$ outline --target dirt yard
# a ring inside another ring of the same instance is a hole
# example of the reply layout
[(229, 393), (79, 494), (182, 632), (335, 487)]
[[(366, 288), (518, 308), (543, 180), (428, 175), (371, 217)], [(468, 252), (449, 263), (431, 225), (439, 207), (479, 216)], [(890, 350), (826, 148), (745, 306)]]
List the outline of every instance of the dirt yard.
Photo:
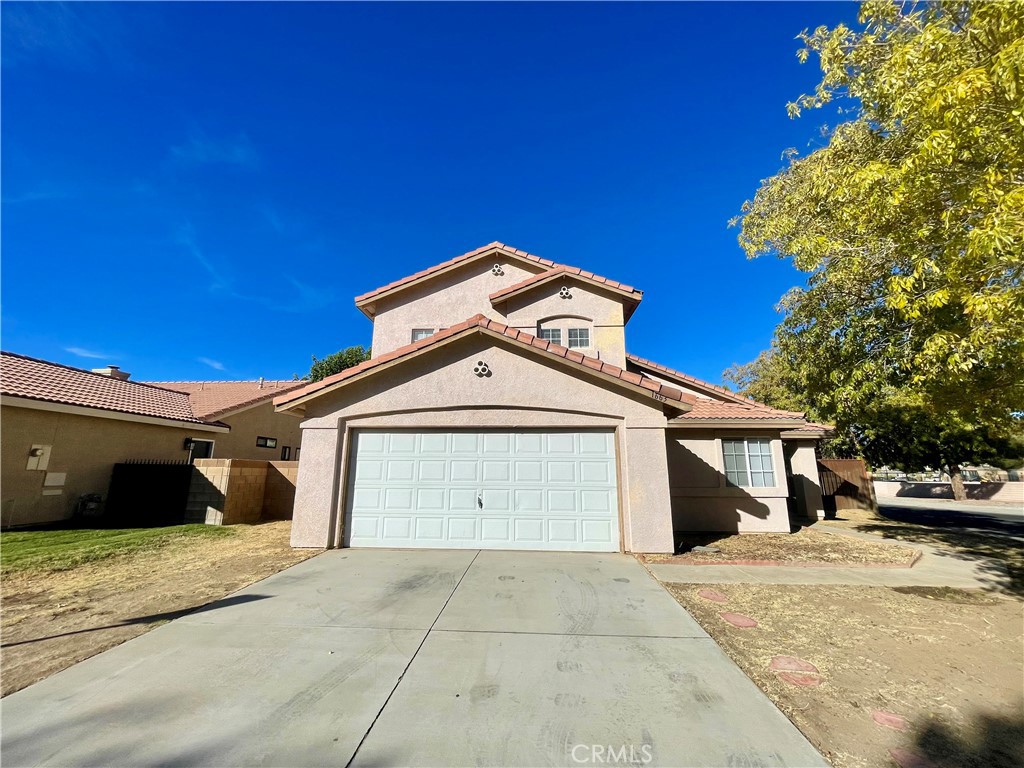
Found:
[(0, 693), (6, 695), (225, 595), (318, 553), (314, 550), (293, 550), (289, 545), (290, 521), (276, 521), (250, 526), (231, 526), (232, 535), (174, 540), (158, 548), (135, 551), (57, 571), (27, 569), (4, 575), (2, 586), (2, 642), (0, 646)]
[[(805, 528), (795, 533), (744, 535), (713, 534), (688, 536), (683, 539), (676, 555), (644, 555), (645, 562), (669, 562), (686, 563), (699, 562), (723, 564), (738, 561), (770, 561), (785, 564), (805, 565), (819, 563), (830, 565), (909, 565), (919, 553), (913, 547), (859, 540), (848, 536), (837, 536)], [(720, 552), (693, 551), (694, 546), (711, 546)]]
[[(864, 768), (877, 766), (983, 768), (1024, 765), (1024, 661), (1022, 602), (985, 593), (925, 588), (904, 588), (669, 584), (665, 586), (837, 768)], [(811, 685), (805, 688), (788, 682), (769, 666), (777, 655), (796, 657), (817, 667), (817, 673), (796, 671), (795, 679)], [(739, 629), (719, 617), (725, 611), (743, 614), (759, 622), (755, 628)], [(726, 599), (721, 604), (697, 595), (710, 588)]]

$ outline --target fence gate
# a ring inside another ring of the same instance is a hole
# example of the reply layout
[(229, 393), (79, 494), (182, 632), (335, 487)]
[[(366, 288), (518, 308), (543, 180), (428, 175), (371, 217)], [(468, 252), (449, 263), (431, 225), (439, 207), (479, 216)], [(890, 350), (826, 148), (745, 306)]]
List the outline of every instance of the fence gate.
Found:
[(818, 463), (819, 476), (826, 517), (835, 515), (837, 511), (847, 509), (874, 509), (875, 501), (872, 483), (864, 461), (857, 459), (820, 459)]
[(113, 470), (106, 508), (107, 523), (116, 527), (152, 527), (183, 524), (193, 468), (189, 462), (138, 460), (115, 464)]

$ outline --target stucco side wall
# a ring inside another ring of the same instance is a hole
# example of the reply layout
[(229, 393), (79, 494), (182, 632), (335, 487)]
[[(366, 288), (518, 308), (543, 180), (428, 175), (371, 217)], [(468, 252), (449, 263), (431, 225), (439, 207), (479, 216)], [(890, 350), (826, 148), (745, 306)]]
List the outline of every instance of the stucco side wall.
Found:
[(302, 455), (299, 465), (291, 532), (291, 543), (292, 547), (325, 548), (333, 545), (331, 534), (334, 527), (334, 515), (338, 503), (337, 494), (338, 468), (342, 452), (341, 435), (337, 421), (333, 426), (307, 427), (302, 430)]
[[(373, 324), (372, 355), (378, 356), (410, 343), (412, 328), (448, 328), (479, 313), (495, 320), (505, 322), (503, 314), (492, 308), (489, 295), (522, 281), (545, 270), (544, 265), (528, 266), (523, 262), (498, 256), (490, 259), (481, 259), (403, 291), (395, 296), (377, 301)], [(501, 265), (504, 274), (496, 276), (491, 271), (495, 263)]]
[[(326, 541), (336, 542), (337, 522), (342, 519), (346, 435), (358, 427), (395, 428), (567, 428), (608, 427), (616, 430), (619, 455), (622, 528), (629, 547), (644, 546), (646, 551), (671, 551), (672, 539), (669, 517), (667, 464), (664, 455), (665, 416), (657, 402), (643, 394), (624, 392), (530, 356), (492, 338), (476, 336), (454, 343), (310, 402), (303, 428), (303, 447), (293, 524), (293, 546), (323, 546)], [(477, 377), (472, 370), (481, 361), (489, 365), (490, 376)]]
[(792, 441), (786, 440), (785, 450), (789, 458), (794, 486), (793, 490), (796, 501), (798, 516), (804, 519), (813, 521), (824, 518), (824, 508), (821, 491), (815, 441), (807, 440)]
[[(753, 429), (731, 430), (708, 430), (670, 429), (666, 431), (666, 443), (673, 524), (675, 531), (772, 532), (789, 532), (788, 498), (789, 493), (782, 442), (778, 431)], [(741, 438), (765, 437), (771, 440), (775, 485), (769, 488), (727, 486), (722, 451), (722, 438)]]
[[(0, 477), (0, 526), (37, 524), (57, 521), (71, 517), (79, 496), (94, 493), (107, 497), (113, 464), (132, 459), (183, 460), (189, 456), (182, 446), (186, 437), (217, 440), (225, 435), (168, 426), (139, 423), (9, 406), (4, 406), (1, 414), (3, 437), (0, 446), (2, 473)], [(48, 468), (44, 471), (26, 469), (31, 445), (52, 445)], [(61, 474), (66, 474), (62, 484), (55, 484)], [(51, 476), (49, 486), (45, 485), (47, 474)]]
[[(281, 460), (281, 447), (288, 446), (292, 448), (292, 458), (301, 438), (300, 419), (290, 413), (275, 413), (273, 403), (268, 402), (220, 419), (231, 427), (231, 433), (213, 435), (208, 438), (215, 440), (213, 458), (260, 459), (270, 461)], [(278, 442), (276, 448), (257, 447), (256, 440), (259, 435), (276, 438)]]

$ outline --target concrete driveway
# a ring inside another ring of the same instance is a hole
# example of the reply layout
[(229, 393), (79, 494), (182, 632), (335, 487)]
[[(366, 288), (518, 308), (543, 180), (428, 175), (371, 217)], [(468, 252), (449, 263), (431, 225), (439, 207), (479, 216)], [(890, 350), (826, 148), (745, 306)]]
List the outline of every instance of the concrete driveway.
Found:
[(204, 766), (579, 765), (826, 766), (819, 754), (690, 617), (632, 557), (620, 555), (447, 551), (340, 550), (327, 552), (12, 695), (1, 701), (3, 765), (200, 765)]

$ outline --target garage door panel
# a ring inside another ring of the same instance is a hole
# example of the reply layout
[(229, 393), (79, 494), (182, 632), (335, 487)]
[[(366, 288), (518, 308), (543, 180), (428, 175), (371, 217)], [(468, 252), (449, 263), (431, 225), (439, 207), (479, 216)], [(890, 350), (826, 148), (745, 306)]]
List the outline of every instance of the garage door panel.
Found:
[(387, 481), (391, 482), (412, 480), (415, 475), (415, 470), (416, 462), (409, 459), (389, 459), (386, 463), (386, 470), (385, 477)]
[(577, 512), (576, 494), (576, 490), (549, 490), (547, 493), (547, 509), (553, 512)]
[(418, 516), (415, 521), (416, 540), (431, 540), (444, 541), (445, 517), (432, 517)]
[(498, 454), (505, 455), (510, 453), (511, 447), (511, 435), (504, 433), (484, 433), (482, 438), (483, 442), (483, 455), (489, 455)]
[(481, 521), (481, 537), (484, 541), (491, 542), (502, 542), (506, 543), (510, 541), (510, 525), (512, 521), (508, 518), (483, 518)]
[(516, 489), (514, 492), (514, 508), (516, 512), (537, 513), (543, 512), (544, 508), (544, 491), (539, 489)]
[(413, 509), (413, 501), (414, 489), (410, 488), (389, 488), (385, 490), (385, 496), (384, 511), (408, 511)]
[(576, 542), (578, 538), (577, 519), (552, 520), (548, 520), (548, 540), (551, 542), (563, 543)]
[(449, 435), (445, 433), (424, 433), (419, 436), (420, 440), (420, 451), (423, 453), (433, 453), (444, 454), (448, 453), (448, 441)]
[(580, 509), (585, 514), (605, 513), (610, 511), (613, 507), (615, 501), (610, 492), (597, 490), (582, 490), (580, 493)]
[(346, 509), (346, 543), (351, 546), (392, 547), (545, 549), (552, 550), (616, 551), (620, 548), (613, 432), (496, 431), (355, 432)]
[(453, 433), (451, 439), (452, 453), (458, 454), (462, 453), (479, 454), (479, 439), (480, 435), (475, 433)]
[(391, 517), (383, 518), (383, 537), (387, 539), (407, 539), (411, 537), (412, 529), (412, 517)]
[(356, 471), (356, 480), (380, 481), (384, 478), (384, 461), (378, 460), (359, 458), (357, 462)]
[(548, 475), (548, 482), (555, 483), (577, 483), (576, 470), (576, 462), (570, 461), (547, 461)]
[(442, 511), (446, 509), (445, 492), (442, 488), (421, 488), (416, 490), (416, 509), (419, 511)]
[(544, 521), (541, 519), (514, 519), (513, 524), (516, 542), (534, 544), (543, 543), (544, 539)]
[(412, 454), (416, 452), (417, 448), (417, 435), (410, 433), (391, 433), (387, 442), (389, 454)]
[(442, 459), (431, 460), (429, 459), (423, 459), (418, 462), (418, 479), (422, 482), (442, 482), (446, 480), (446, 474), (447, 462)]
[(511, 493), (509, 489), (485, 489), (481, 491), (479, 498), (482, 503), (481, 509), (487, 513), (498, 512), (508, 512), (510, 509), (510, 499)]
[(479, 478), (479, 462), (475, 460), (453, 460), (451, 463), (451, 478), (452, 482), (471, 482), (476, 483)]
[(449, 509), (454, 511), (475, 510), (477, 507), (477, 494), (475, 489), (459, 489), (453, 488), (449, 493)]
[(477, 540), (477, 520), (474, 518), (468, 518), (464, 517), (458, 518), (449, 518), (448, 534), (450, 539), (455, 540)]
[(508, 460), (485, 460), (482, 464), (482, 479), (485, 483), (494, 482), (508, 482), (511, 478), (511, 462)]

